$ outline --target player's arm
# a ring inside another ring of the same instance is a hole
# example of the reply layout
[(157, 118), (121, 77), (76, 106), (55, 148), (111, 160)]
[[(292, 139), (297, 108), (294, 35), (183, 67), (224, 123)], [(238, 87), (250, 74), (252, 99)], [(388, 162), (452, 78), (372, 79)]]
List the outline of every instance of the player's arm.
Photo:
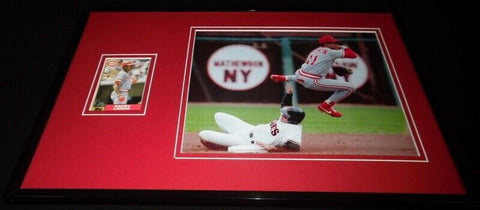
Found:
[(300, 145), (297, 143), (291, 140), (289, 140), (282, 146), (278, 146), (266, 144), (259, 142), (256, 143), (261, 146), (270, 152), (292, 152), (292, 151), (296, 152), (300, 151)]
[(351, 49), (350, 48), (346, 48), (342, 50), (344, 51), (343, 54), (343, 58), (356, 58), (357, 56), (355, 52)]
[(285, 107), (286, 106), (291, 106), (293, 105), (292, 101), (293, 93), (293, 89), (290, 84), (287, 83), (285, 86), (285, 94), (283, 96), (281, 104), (281, 108)]
[(334, 49), (328, 50), (327, 55), (330, 56), (331, 59), (344, 58), (356, 58), (357, 56), (357, 55), (352, 49), (345, 46), (341, 46), (337, 49)]
[(123, 71), (118, 74), (113, 82), (113, 88), (118, 94), (119, 90), (119, 89), (126, 76), (126, 72), (125, 74)]
[(117, 83), (116, 80), (113, 84), (113, 90), (117, 93), (119, 93), (119, 83)]
[(133, 78), (132, 76), (132, 85), (137, 83), (138, 79), (135, 75)]
[(285, 148), (289, 151), (300, 151), (300, 144), (296, 142), (291, 140), (287, 140), (287, 141), (283, 147), (284, 148)]

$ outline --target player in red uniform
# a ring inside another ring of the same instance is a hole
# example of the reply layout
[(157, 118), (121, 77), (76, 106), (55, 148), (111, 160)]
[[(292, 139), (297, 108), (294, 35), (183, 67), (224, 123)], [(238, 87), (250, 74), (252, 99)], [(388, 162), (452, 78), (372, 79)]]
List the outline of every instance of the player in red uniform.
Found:
[(271, 75), (271, 79), (276, 82), (283, 82), (294, 81), (301, 84), (306, 88), (321, 91), (334, 91), (334, 93), (326, 100), (318, 105), (318, 110), (327, 114), (333, 117), (341, 117), (343, 114), (333, 109), (334, 105), (348, 96), (356, 90), (353, 85), (347, 82), (339, 80), (326, 78), (326, 76), (329, 72), (330, 69), (337, 58), (356, 58), (357, 56), (355, 52), (349, 48), (343, 48), (337, 39), (329, 35), (325, 35), (319, 38), (319, 42), (320, 46), (311, 52), (308, 56), (305, 62), (295, 73), (295, 75), (277, 75), (275, 74)]
[(131, 88), (132, 85), (135, 84), (138, 79), (131, 73), (132, 69), (134, 68), (134, 64), (131, 62), (124, 62), (120, 65), (122, 66), (122, 71), (119, 72), (116, 77), (113, 83), (113, 90), (111, 94), (111, 98), (114, 104), (127, 104), (127, 101), (131, 99), (130, 98), (129, 92)]

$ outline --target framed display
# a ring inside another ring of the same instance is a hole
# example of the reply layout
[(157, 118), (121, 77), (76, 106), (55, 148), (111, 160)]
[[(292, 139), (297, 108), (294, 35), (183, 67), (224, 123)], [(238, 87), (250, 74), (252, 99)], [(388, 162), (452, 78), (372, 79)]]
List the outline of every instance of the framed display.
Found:
[(431, 110), (391, 14), (385, 13), (253, 12), (129, 12), (91, 11), (77, 47), (46, 121), (41, 123), (41, 132), (32, 151), (27, 154), (27, 162), (14, 189), (8, 196), (12, 202), (118, 202), (240, 204), (286, 204), (319, 205), (341, 203), (346, 199), (355, 203), (413, 203), (462, 201), (466, 192)]

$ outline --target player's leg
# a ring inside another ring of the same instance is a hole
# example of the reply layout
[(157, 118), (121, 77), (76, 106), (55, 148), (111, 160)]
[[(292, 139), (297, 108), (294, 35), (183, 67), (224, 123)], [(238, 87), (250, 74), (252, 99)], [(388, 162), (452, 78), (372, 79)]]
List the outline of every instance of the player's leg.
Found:
[(355, 91), (355, 89), (352, 84), (344, 81), (329, 79), (318, 79), (320, 80), (315, 80), (315, 84), (312, 89), (323, 91), (334, 91), (334, 93), (326, 100), (320, 104), (317, 108), (321, 111), (330, 115), (333, 117), (341, 117), (343, 114), (333, 109), (334, 105), (348, 96)]
[(206, 130), (202, 130), (199, 134), (200, 139), (203, 144), (207, 146), (207, 145), (212, 144), (227, 147), (239, 145), (251, 144), (250, 139), (243, 136), (238, 135), (219, 132)]
[(127, 104), (127, 103), (131, 98), (129, 94), (129, 91), (120, 91), (119, 98), (121, 95), (121, 101), (120, 99), (121, 104)]
[(297, 73), (296, 71), (295, 75), (287, 75), (273, 74), (270, 76), (271, 80), (273, 80), (275, 82), (295, 82), (297, 79)]
[(217, 124), (224, 132), (234, 134), (240, 134), (245, 135), (245, 133), (249, 133), (254, 127), (254, 126), (232, 115), (220, 112), (217, 112), (214, 117), (215, 121)]
[(122, 91), (118, 92), (112, 91), (111, 96), (110, 96), (114, 104), (127, 104), (127, 100), (128, 101), (130, 96), (129, 96), (128, 92)]
[(320, 79), (322, 80), (317, 80), (316, 85), (316, 86), (321, 88), (322, 90), (333, 91), (335, 92), (326, 100), (329, 102), (337, 103), (344, 99), (354, 92), (355, 91), (355, 87), (350, 83), (344, 81), (332, 79)]
[(110, 96), (111, 100), (112, 98), (113, 104), (120, 104), (120, 102), (118, 98), (118, 94), (114, 91), (113, 90)]
[(295, 81), (296, 79), (295, 80), (295, 75), (283, 75), (273, 74), (269, 77), (275, 82), (286, 82)]

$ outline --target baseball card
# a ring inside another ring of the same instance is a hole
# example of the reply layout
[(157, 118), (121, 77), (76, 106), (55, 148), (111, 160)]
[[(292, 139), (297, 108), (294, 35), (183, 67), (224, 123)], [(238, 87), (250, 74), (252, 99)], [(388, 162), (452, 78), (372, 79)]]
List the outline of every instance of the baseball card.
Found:
[[(280, 195), (284, 200), (309, 200), (316, 203), (324, 195), (343, 193), (350, 195), (381, 194), (462, 196), (466, 194), (462, 181), (438, 127), (392, 15), (387, 13), (253, 12), (129, 12), (97, 11), (90, 13), (77, 48), (48, 119), (45, 123), (26, 171), (11, 199), (35, 200), (70, 197), (72, 201), (88, 197), (98, 201), (107, 197), (123, 200), (134, 194), (143, 201), (147, 199), (164, 202), (185, 201), (213, 201), (226, 197), (239, 202), (251, 199), (252, 193), (266, 192), (257, 196)], [(113, 22), (135, 27), (135, 33), (103, 33)], [(116, 194), (117, 190), (133, 193)]]
[(92, 82), (91, 94), (89, 94), (85, 105), (84, 115), (112, 115), (145, 114), (148, 100), (150, 83), (153, 72), (156, 56), (155, 54), (135, 55), (114, 55), (102, 54), (99, 63), (96, 74)]

